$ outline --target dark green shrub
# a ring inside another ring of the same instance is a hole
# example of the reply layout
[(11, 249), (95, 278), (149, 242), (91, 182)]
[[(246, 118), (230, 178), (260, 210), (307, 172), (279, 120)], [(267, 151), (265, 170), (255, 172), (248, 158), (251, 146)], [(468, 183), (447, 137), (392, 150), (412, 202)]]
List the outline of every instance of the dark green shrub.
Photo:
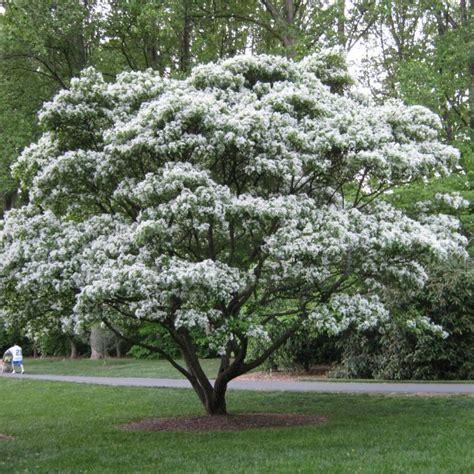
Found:
[(419, 315), (426, 315), (434, 322), (442, 326), (450, 335), (445, 339), (428, 333), (416, 334), (398, 323), (396, 317), (383, 330), (362, 334), (352, 334), (341, 339), (338, 343), (342, 351), (342, 361), (334, 372), (335, 376), (344, 377), (398, 379), (474, 379), (474, 267), (471, 261), (463, 265), (439, 269), (432, 277), (425, 289), (412, 300), (397, 304), (394, 310), (394, 314), (410, 311)]
[[(317, 365), (324, 365), (332, 363), (340, 359), (340, 351), (336, 346), (337, 338), (329, 336), (325, 334), (317, 334), (316, 332), (308, 331), (297, 333), (291, 338), (279, 349), (270, 356), (262, 366), (264, 370), (274, 371), (279, 369), (310, 372), (313, 367)], [(250, 344), (250, 356), (252, 357), (258, 353), (259, 345), (256, 341)]]
[[(179, 349), (172, 339), (169, 332), (154, 324), (148, 324), (142, 326), (139, 330), (139, 335), (141, 342), (145, 343), (148, 345), (157, 347), (164, 351), (173, 357), (179, 357)], [(138, 359), (158, 359), (163, 357), (159, 353), (137, 345), (132, 345), (127, 354)]]
[(7, 327), (0, 322), (0, 357), (10, 347), (15, 343), (19, 344), (22, 347), (24, 356), (28, 356), (33, 354), (33, 347), (31, 343), (22, 333), (19, 328), (15, 327)]

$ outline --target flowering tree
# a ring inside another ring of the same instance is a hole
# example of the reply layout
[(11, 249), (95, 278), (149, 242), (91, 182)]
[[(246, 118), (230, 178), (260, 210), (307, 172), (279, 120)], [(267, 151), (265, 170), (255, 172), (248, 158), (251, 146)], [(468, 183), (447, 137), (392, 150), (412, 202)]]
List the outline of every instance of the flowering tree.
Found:
[[(150, 71), (125, 73), (109, 84), (94, 69), (87, 69), (39, 113), (45, 133), (19, 157), (14, 170), (30, 190), (31, 205), (8, 213), (1, 236), (0, 291), (4, 315), (39, 324), (60, 319), (69, 330), (100, 321), (119, 335), (131, 334), (142, 324), (155, 324), (168, 332), (181, 351), (185, 365), (174, 359), (158, 346), (149, 345), (191, 381), (208, 414), (226, 414), (225, 395), (228, 381), (258, 366), (296, 332), (311, 326), (328, 332), (369, 328), (390, 316), (383, 299), (389, 287), (397, 286), (409, 292), (424, 285), (427, 275), (424, 267), (432, 261), (464, 255), (464, 238), (457, 233), (457, 221), (444, 215), (411, 219), (382, 199), (390, 188), (437, 173), (447, 173), (458, 157), (457, 150), (437, 142), (438, 118), (423, 107), (407, 107), (395, 101), (379, 107), (345, 89), (349, 81), (343, 59), (331, 50), (297, 62), (278, 57), (239, 57), (195, 68), (187, 80), (165, 79)], [(202, 369), (195, 350), (197, 338), (219, 353), (221, 362), (215, 381), (211, 382)], [(257, 339), (259, 351), (248, 352), (249, 339)], [(430, 325), (428, 319), (410, 321), (410, 325)]]

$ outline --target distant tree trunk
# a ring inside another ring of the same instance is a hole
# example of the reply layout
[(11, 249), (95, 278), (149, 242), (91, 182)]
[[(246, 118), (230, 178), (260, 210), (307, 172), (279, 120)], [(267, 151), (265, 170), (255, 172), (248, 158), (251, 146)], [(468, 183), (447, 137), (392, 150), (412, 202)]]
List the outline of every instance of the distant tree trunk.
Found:
[(281, 9), (277, 7), (276, 2), (269, 0), (261, 0), (261, 2), (267, 11), (271, 16), (276, 25), (279, 32), (279, 37), (288, 57), (294, 57), (296, 54), (295, 45), (296, 47), (295, 28), (295, 18), (298, 2), (295, 4), (294, 0), (284, 0), (283, 9), (283, 13), (281, 13)]
[[(462, 23), (466, 23), (468, 19), (467, 9), (466, 0), (460, 0), (460, 11), (461, 21)], [(471, 1), (471, 9), (474, 2), (474, 1)]]
[(346, 3), (345, 0), (338, 0), (337, 6), (338, 8), (337, 29), (338, 41), (339, 45), (345, 49), (347, 41), (346, 35), (345, 14), (345, 7)]
[(105, 359), (106, 357), (106, 346), (104, 342), (105, 337), (104, 330), (98, 325), (94, 325), (91, 329), (90, 340), (91, 354), (90, 358), (94, 360)]
[(2, 199), (2, 204), (1, 215), (0, 217), (3, 217), (5, 213), (15, 207), (17, 202), (18, 196), (17, 188), (12, 190), (5, 191), (1, 194), (3, 194)]
[(190, 12), (191, 8), (191, 4), (190, 0), (183, 0), (183, 20), (182, 39), (182, 43), (180, 59), (180, 70), (184, 73), (188, 72), (190, 67), (191, 49), (192, 18)]
[[(470, 77), (469, 94), (469, 122), (471, 130), (471, 139), (473, 134), (474, 126), (474, 49), (471, 44), (469, 51), (469, 73)], [(465, 19), (466, 23), (471, 22), (471, 25), (474, 21), (474, 0), (470, 0), (470, 14), (468, 19), (467, 11), (465, 14)], [(471, 37), (472, 39), (472, 32)]]
[(154, 43), (154, 39), (155, 38), (151, 39), (149, 44), (145, 47), (145, 54), (146, 58), (147, 66), (155, 70), (160, 70), (159, 67), (159, 56), (158, 51), (155, 44)]
[[(471, 131), (471, 139), (474, 128), (474, 49), (472, 46), (472, 34), (468, 36), (466, 47), (468, 52), (467, 60), (469, 81), (468, 92), (468, 114), (467, 121)], [(435, 14), (437, 22), (438, 35), (441, 37), (447, 33), (450, 28), (455, 29), (459, 27), (458, 23), (454, 21), (447, 10), (440, 11)], [(443, 109), (442, 115), (448, 141), (453, 141), (455, 138), (455, 133), (449, 119), (450, 101), (446, 101), (447, 97), (443, 96), (440, 101)], [(459, 16), (463, 27), (469, 27), (469, 22), (474, 20), (474, 0), (470, 0), (468, 12), (466, 0), (461, 0)], [(443, 70), (440, 68), (438, 73), (442, 74)], [(466, 123), (466, 119), (462, 120)]]
[(292, 48), (295, 43), (295, 39), (293, 34), (291, 30), (294, 25), (295, 21), (295, 6), (292, 0), (285, 0), (285, 8), (284, 23), (286, 26), (287, 31), (284, 37), (284, 41), (285, 47)]
[[(441, 116), (443, 120), (443, 124), (446, 134), (446, 139), (450, 142), (454, 139), (454, 135), (451, 123), (449, 119), (449, 104), (443, 92), (440, 97), (440, 106), (442, 110)], [(448, 28), (447, 12), (439, 11), (436, 15), (437, 24), (438, 36), (441, 37), (445, 34)], [(440, 67), (438, 72), (441, 76), (443, 73), (443, 68)]]
[(69, 337), (70, 349), (70, 359), (76, 359), (77, 357), (77, 347), (76, 343), (72, 337), (70, 339)]

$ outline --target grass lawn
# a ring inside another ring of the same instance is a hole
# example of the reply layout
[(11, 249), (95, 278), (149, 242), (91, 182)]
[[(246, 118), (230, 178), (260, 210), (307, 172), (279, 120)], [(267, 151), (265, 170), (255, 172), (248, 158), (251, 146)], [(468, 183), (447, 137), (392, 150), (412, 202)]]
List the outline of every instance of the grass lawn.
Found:
[(348, 473), (359, 472), (382, 473), (438, 473), (474, 473), (474, 397), (392, 397), (368, 395), (229, 392), (228, 403), (230, 412), (294, 412), (328, 416), (328, 423), (322, 426), (256, 430), (228, 433), (192, 433), (127, 432), (117, 429), (117, 425), (149, 417), (203, 414), (197, 398), (191, 390), (92, 386), (28, 380), (0, 378), (2, 404), (0, 412), (0, 433), (15, 437), (10, 440), (0, 440), (0, 472), (96, 472), (100, 473), (143, 472), (201, 472), (216, 473), (239, 472), (287, 473), (300, 472)]
[[(81, 359), (69, 360), (71, 359), (53, 358), (39, 359), (27, 358), (24, 361), (25, 370), (30, 374), (78, 375), (89, 376), (126, 377), (169, 378), (177, 379), (184, 378), (170, 363), (164, 360), (140, 360), (128, 358), (99, 360)], [(214, 377), (217, 373), (219, 362), (217, 359), (201, 359), (204, 370), (210, 377)]]

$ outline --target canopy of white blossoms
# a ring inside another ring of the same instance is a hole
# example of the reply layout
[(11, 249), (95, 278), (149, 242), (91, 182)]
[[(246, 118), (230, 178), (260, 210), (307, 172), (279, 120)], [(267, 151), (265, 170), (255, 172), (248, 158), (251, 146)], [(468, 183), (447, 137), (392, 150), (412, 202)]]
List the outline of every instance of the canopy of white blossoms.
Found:
[(465, 242), (454, 219), (442, 216), (413, 220), (383, 200), (384, 193), (395, 186), (441, 173), (446, 175), (458, 159), (458, 151), (437, 141), (440, 119), (423, 107), (409, 107), (394, 101), (378, 106), (345, 87), (348, 79), (342, 58), (330, 50), (296, 62), (281, 57), (239, 57), (195, 68), (187, 80), (164, 79), (152, 71), (122, 73), (112, 83), (90, 68), (42, 109), (39, 117), (45, 133), (19, 157), (14, 170), (30, 193), (30, 205), (8, 213), (0, 238), (0, 297), (4, 315), (26, 320), (57, 320), (72, 330), (85, 322), (104, 321), (117, 328), (152, 320), (171, 331), (207, 337), (210, 346), (228, 355), (251, 337), (261, 338), (263, 350), (272, 343), (266, 326), (280, 323), (292, 328), (304, 323), (334, 333), (353, 327), (365, 329), (390, 316), (383, 299), (387, 289), (395, 286), (408, 292), (424, 286), (427, 265), (436, 260), (463, 256)]

